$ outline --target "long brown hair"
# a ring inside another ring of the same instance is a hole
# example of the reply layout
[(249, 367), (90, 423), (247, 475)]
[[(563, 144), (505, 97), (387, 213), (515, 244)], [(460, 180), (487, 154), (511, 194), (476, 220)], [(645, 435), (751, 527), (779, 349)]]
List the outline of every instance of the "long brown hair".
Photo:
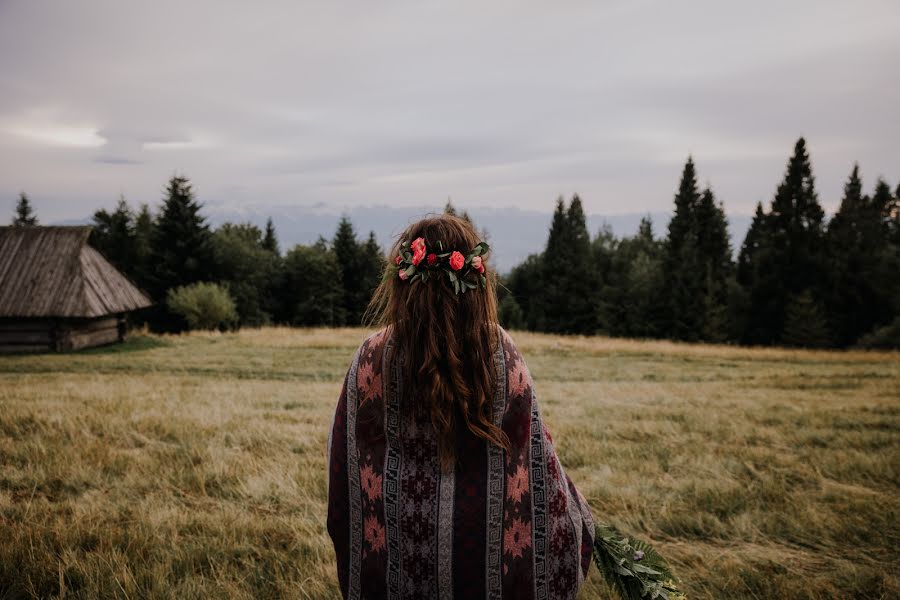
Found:
[(465, 255), (479, 243), (479, 235), (469, 221), (447, 214), (425, 218), (408, 227), (390, 250), (385, 276), (375, 292), (365, 314), (366, 323), (390, 328), (397, 350), (404, 354), (403, 380), (412, 385), (405, 398), (415, 398), (430, 415), (437, 439), (441, 467), (445, 472), (451, 470), (454, 464), (457, 420), (461, 418), (470, 432), (488, 442), (509, 450), (509, 442), (502, 430), (493, 423), (491, 416), (491, 401), (497, 384), (492, 355), (499, 341), (496, 289), (496, 274), (484, 260), (486, 287), (456, 294), (447, 277), (431, 277), (426, 281), (416, 280), (412, 282), (401, 280), (393, 264), (403, 241), (411, 242), (420, 237), (425, 239), (430, 253), (440, 240), (443, 251), (457, 250)]

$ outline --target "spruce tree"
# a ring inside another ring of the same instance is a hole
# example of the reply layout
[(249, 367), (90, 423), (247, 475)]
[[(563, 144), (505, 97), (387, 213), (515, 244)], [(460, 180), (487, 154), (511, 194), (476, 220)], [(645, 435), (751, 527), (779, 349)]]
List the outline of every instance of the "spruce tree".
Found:
[(880, 211), (876, 209), (873, 202), (863, 194), (858, 165), (855, 165), (844, 187), (844, 194), (839, 209), (828, 225), (826, 236), (827, 270), (829, 281), (827, 297), (827, 310), (831, 329), (839, 346), (846, 346), (852, 343), (861, 335), (872, 329), (877, 308), (875, 304), (880, 282), (873, 280), (875, 263), (879, 260), (880, 240), (883, 236)]
[(535, 324), (538, 330), (556, 333), (566, 333), (569, 329), (572, 299), (567, 288), (570, 280), (570, 268), (569, 261), (572, 256), (570, 245), (571, 232), (564, 199), (560, 196), (557, 200), (546, 247), (541, 257), (541, 274), (539, 278), (540, 284), (537, 290), (537, 302), (539, 307), (535, 313), (541, 320)]
[(147, 204), (142, 203), (134, 220), (134, 265), (131, 272), (134, 281), (140, 288), (149, 289), (150, 284), (151, 260), (152, 249), (151, 244), (154, 224), (153, 217)]
[(568, 236), (568, 222), (566, 216), (566, 210), (565, 201), (561, 195), (557, 199), (546, 247), (545, 252), (550, 255), (561, 256), (566, 253), (566, 240)]
[(337, 262), (343, 293), (341, 304), (341, 313), (346, 317), (348, 325), (360, 325), (364, 308), (363, 301), (364, 292), (362, 288), (363, 284), (361, 280), (362, 270), (362, 253), (352, 224), (347, 216), (343, 215), (340, 219), (331, 245)]
[(669, 225), (665, 248), (664, 271), (664, 284), (668, 299), (667, 336), (682, 340), (698, 340), (701, 336), (704, 308), (702, 303), (705, 274), (701, 263), (698, 233), (697, 212), (701, 199), (693, 159), (689, 157), (684, 167), (678, 189), (674, 199), (675, 210)]
[(788, 165), (784, 181), (780, 185), (773, 200), (770, 212), (773, 244), (781, 260), (789, 292), (798, 294), (806, 290), (817, 293), (818, 284), (821, 280), (821, 268), (824, 212), (818, 201), (811, 164), (804, 138), (800, 138), (795, 145), (794, 153)]
[(121, 271), (134, 278), (135, 258), (135, 246), (134, 215), (122, 195), (119, 200), (114, 211), (108, 212), (104, 209), (96, 211), (93, 216), (94, 225), (91, 232), (90, 241), (91, 245), (101, 252), (109, 261)]
[(824, 213), (818, 201), (809, 157), (804, 139), (800, 138), (795, 145), (794, 152), (788, 163), (784, 179), (778, 187), (769, 212), (766, 216), (766, 235), (762, 238), (765, 248), (757, 252), (752, 270), (755, 275), (746, 291), (749, 300), (747, 321), (749, 342), (769, 344), (781, 342), (788, 302), (808, 292), (812, 302), (818, 304), (824, 296), (824, 235), (823, 227)]
[(280, 250), (274, 226), (270, 216), (267, 220), (264, 237), (262, 243), (262, 248), (278, 256), (280, 255)]
[(360, 292), (361, 293), (359, 306), (362, 314), (364, 314), (367, 307), (375, 290), (381, 281), (381, 277), (385, 267), (385, 258), (382, 250), (377, 241), (374, 231), (370, 231), (367, 241), (361, 246)]
[(566, 246), (566, 263), (559, 263), (563, 270), (565, 289), (569, 302), (569, 310), (566, 319), (565, 331), (570, 333), (591, 334), (595, 333), (597, 328), (597, 315), (594, 305), (598, 284), (591, 251), (591, 242), (586, 223), (586, 218), (580, 196), (574, 195), (566, 212), (566, 226), (568, 233), (568, 242)]
[(645, 338), (659, 337), (665, 326), (667, 308), (663, 299), (667, 296), (663, 293), (663, 247), (660, 241), (655, 239), (650, 218), (645, 216), (641, 221), (637, 234), (620, 242), (617, 247), (616, 260), (619, 264), (617, 285), (620, 299), (619, 315), (620, 323), (616, 330), (618, 335)]
[[(608, 223), (604, 223), (600, 228), (591, 243), (591, 250), (592, 260), (597, 276), (598, 286), (594, 302), (597, 319), (597, 331), (609, 335), (615, 335), (621, 322), (618, 311), (621, 300), (618, 285), (617, 273), (615, 269), (618, 265), (616, 258), (619, 241)], [(649, 231), (652, 238), (652, 225)], [(641, 231), (645, 230), (642, 222)]]
[(545, 320), (543, 311), (546, 304), (546, 287), (542, 279), (544, 275), (544, 254), (530, 254), (525, 260), (512, 268), (505, 284), (509, 290), (509, 295), (519, 307), (522, 313), (523, 327), (531, 331), (543, 331), (545, 326)]
[[(190, 182), (185, 176), (173, 176), (168, 183), (164, 203), (152, 232), (150, 240), (150, 262), (153, 268), (149, 276), (149, 290), (156, 301), (163, 302), (168, 289), (210, 279), (213, 271), (210, 232), (204, 218), (200, 213), (202, 206), (195, 198)], [(170, 327), (175, 325), (170, 319), (161, 326)]]
[(762, 203), (758, 203), (751, 225), (746, 235), (738, 258), (737, 271), (737, 289), (731, 304), (733, 331), (736, 338), (741, 342), (747, 344), (763, 344), (772, 343), (780, 334), (780, 326), (776, 326), (780, 304), (772, 289), (781, 285), (776, 276), (763, 267), (771, 262), (772, 244), (770, 238), (770, 221), (763, 208)]
[(758, 253), (767, 246), (765, 239), (767, 222), (765, 213), (761, 202), (758, 202), (751, 224), (746, 235), (739, 254), (737, 268), (737, 278), (739, 283), (749, 287), (752, 283), (754, 274), (753, 270)]
[(872, 198), (870, 210), (877, 215), (872, 219), (877, 219), (879, 224), (878, 233), (871, 236), (879, 242), (872, 252), (878, 259), (872, 263), (871, 279), (873, 288), (876, 292), (876, 297), (873, 303), (873, 320), (877, 322), (875, 326), (886, 324), (896, 317), (900, 316), (900, 276), (900, 241), (900, 199), (892, 195), (889, 185), (879, 177)]
[(717, 342), (725, 341), (729, 334), (728, 311), (728, 280), (732, 273), (731, 245), (723, 205), (716, 203), (713, 192), (707, 187), (702, 193), (695, 214), (698, 260), (701, 266), (700, 273), (702, 277), (702, 306), (700, 332), (700, 338), (706, 341)]
[(14, 217), (11, 224), (18, 227), (33, 226), (39, 225), (38, 220), (32, 208), (29, 199), (23, 190), (20, 194), (19, 199), (17, 203)]

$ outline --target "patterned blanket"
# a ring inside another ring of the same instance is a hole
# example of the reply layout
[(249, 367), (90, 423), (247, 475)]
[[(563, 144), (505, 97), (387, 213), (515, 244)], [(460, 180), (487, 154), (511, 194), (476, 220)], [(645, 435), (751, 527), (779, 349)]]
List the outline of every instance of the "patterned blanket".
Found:
[(590, 565), (594, 528), (588, 505), (563, 470), (555, 452), (551, 436), (542, 421), (532, 380), (523, 358), (507, 332), (502, 331), (493, 359), (499, 382), (491, 413), (511, 441), (511, 453), (487, 444), (462, 427), (457, 436), (455, 473), (442, 475), (429, 415), (412, 407), (400, 410), (404, 387), (400, 375), (404, 357), (396, 351), (387, 329), (370, 336), (354, 354), (340, 395), (328, 444), (328, 530), (335, 547), (338, 578), (344, 599), (562, 599), (575, 597)]

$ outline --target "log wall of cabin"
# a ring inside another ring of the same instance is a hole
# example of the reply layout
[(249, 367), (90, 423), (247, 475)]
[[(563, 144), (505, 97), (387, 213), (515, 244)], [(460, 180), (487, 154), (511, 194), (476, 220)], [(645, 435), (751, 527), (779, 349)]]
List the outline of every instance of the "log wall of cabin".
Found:
[(0, 319), (0, 353), (63, 351), (69, 351), (124, 341), (125, 327), (124, 317), (113, 315), (95, 319)]

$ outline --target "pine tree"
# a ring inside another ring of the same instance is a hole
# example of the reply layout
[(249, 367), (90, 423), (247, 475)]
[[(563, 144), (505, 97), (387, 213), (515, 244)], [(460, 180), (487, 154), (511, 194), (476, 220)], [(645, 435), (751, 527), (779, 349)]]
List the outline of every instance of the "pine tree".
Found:
[(667, 335), (676, 339), (687, 340), (700, 340), (704, 312), (702, 304), (705, 275), (701, 262), (698, 234), (697, 212), (701, 199), (693, 159), (689, 157), (683, 169), (678, 191), (674, 198), (675, 210), (669, 225), (665, 248), (664, 271), (665, 287), (669, 301)]
[[(162, 302), (168, 289), (210, 279), (213, 269), (209, 228), (200, 212), (202, 205), (196, 200), (189, 180), (182, 176), (173, 176), (168, 183), (164, 204), (152, 232), (150, 243), (150, 259), (153, 269), (149, 276), (149, 290), (155, 300)], [(164, 317), (158, 324), (166, 328), (175, 327), (176, 323)]]
[(39, 224), (36, 215), (35, 215), (28, 198), (24, 191), (19, 194), (20, 196), (16, 208), (15, 215), (12, 221), (12, 225), (20, 227), (29, 226), (35, 226)]
[(695, 213), (698, 259), (701, 266), (700, 273), (702, 277), (702, 307), (700, 331), (700, 339), (712, 342), (721, 342), (726, 340), (730, 330), (728, 320), (728, 281), (732, 274), (731, 245), (723, 206), (716, 203), (713, 192), (707, 187), (702, 193)]
[(748, 286), (752, 285), (754, 264), (759, 252), (768, 245), (765, 240), (767, 222), (765, 213), (761, 202), (758, 201), (753, 219), (746, 235), (739, 254), (737, 269), (737, 280), (743, 285)]
[(652, 228), (652, 222), (649, 216), (642, 218), (637, 234), (632, 237), (623, 239), (618, 245), (616, 261), (620, 264), (618, 282), (620, 302), (618, 335), (645, 338), (659, 337), (665, 328), (667, 308), (663, 291), (663, 244), (656, 240)]
[(877, 240), (877, 245), (873, 245), (872, 254), (879, 258), (873, 261), (870, 279), (872, 288), (877, 292), (872, 305), (876, 326), (889, 323), (893, 318), (900, 317), (900, 279), (897, 275), (900, 271), (900, 207), (900, 198), (893, 196), (888, 184), (879, 177), (872, 197), (870, 209), (873, 214), (872, 221), (877, 220), (879, 225), (877, 233), (874, 224), (871, 226), (873, 231), (872, 238)]
[(569, 301), (569, 310), (566, 316), (565, 332), (583, 334), (594, 334), (597, 328), (597, 313), (593, 304), (597, 294), (598, 284), (591, 251), (591, 242), (586, 223), (586, 218), (580, 196), (574, 195), (566, 212), (566, 227), (569, 235), (566, 247), (567, 254), (563, 269), (565, 288)]
[(767, 293), (765, 282), (770, 282), (768, 274), (760, 270), (760, 265), (768, 262), (767, 255), (771, 249), (769, 241), (769, 222), (763, 208), (762, 203), (757, 203), (756, 211), (739, 253), (736, 276), (737, 284), (730, 302), (733, 335), (741, 342), (747, 344), (757, 344), (766, 343), (777, 337), (778, 331), (768, 329), (775, 308), (772, 304), (772, 299)]
[(568, 236), (568, 224), (566, 216), (566, 208), (564, 199), (561, 195), (557, 200), (552, 220), (545, 253), (554, 256), (563, 256), (566, 252), (566, 239)]
[(363, 315), (367, 307), (375, 290), (381, 281), (381, 277), (385, 267), (385, 258), (381, 248), (377, 241), (374, 231), (370, 231), (367, 241), (361, 246), (360, 295), (361, 293), (359, 306)]
[(830, 283), (827, 295), (828, 318), (838, 346), (846, 346), (854, 342), (861, 335), (871, 330), (876, 322), (882, 320), (875, 316), (878, 311), (877, 301), (879, 282), (873, 279), (883, 239), (881, 212), (872, 200), (863, 195), (858, 165), (855, 165), (846, 184), (840, 207), (828, 226), (826, 235), (827, 257), (827, 271)]
[(152, 247), (151, 242), (154, 225), (153, 217), (147, 204), (142, 203), (134, 220), (134, 264), (131, 273), (135, 283), (142, 288), (149, 289), (150, 282), (151, 260)]
[(94, 227), (91, 232), (90, 241), (91, 245), (101, 252), (113, 265), (129, 276), (134, 277), (135, 257), (135, 246), (134, 215), (122, 195), (119, 200), (114, 211), (110, 213), (103, 209), (96, 211), (93, 216)]
[(458, 216), (455, 207), (454, 207), (450, 198), (448, 198), (444, 208), (444, 214), (454, 216)]
[(341, 305), (342, 312), (347, 318), (346, 324), (353, 325), (360, 325), (364, 308), (363, 301), (364, 293), (362, 289), (362, 253), (352, 224), (347, 216), (343, 215), (340, 220), (331, 245), (338, 264), (338, 270), (343, 291), (343, 297)]
[(773, 200), (769, 217), (771, 222), (773, 242), (785, 269), (786, 280), (791, 293), (798, 294), (805, 290), (820, 291), (815, 288), (821, 280), (821, 257), (823, 241), (823, 230), (824, 212), (818, 201), (810, 159), (806, 149), (805, 140), (801, 137), (796, 144), (786, 172), (785, 179), (779, 187)]
[(573, 255), (569, 245), (571, 236), (570, 225), (564, 200), (561, 196), (557, 200), (546, 247), (540, 259), (540, 285), (536, 291), (538, 308), (534, 313), (540, 316), (540, 321), (535, 324), (538, 330), (556, 333), (565, 333), (569, 331), (570, 319), (569, 315), (573, 312), (572, 298), (567, 288), (570, 280), (571, 267), (569, 262)]
[[(591, 242), (591, 254), (598, 281), (598, 287), (594, 303), (597, 316), (597, 325), (598, 331), (608, 335), (615, 335), (621, 322), (618, 310), (621, 300), (621, 291), (618, 286), (618, 273), (616, 269), (618, 263), (616, 259), (619, 241), (608, 222), (604, 222)], [(645, 231), (643, 220), (640, 231)], [(652, 238), (652, 224), (649, 231)]]
[(269, 217), (266, 224), (265, 233), (262, 243), (262, 248), (278, 256), (280, 255), (279, 245), (272, 219)]
[(544, 311), (546, 288), (542, 281), (544, 266), (542, 254), (531, 254), (524, 261), (512, 268), (505, 284), (509, 291), (509, 295), (520, 308), (524, 322), (523, 327), (531, 331), (542, 331), (545, 325)]
[(800, 297), (807, 290), (814, 303), (819, 303), (824, 294), (824, 233), (823, 228), (824, 212), (818, 202), (811, 166), (804, 139), (800, 138), (788, 163), (784, 179), (778, 187), (769, 212), (766, 216), (766, 234), (762, 239), (766, 245), (762, 251), (757, 251), (752, 271), (756, 274), (746, 292), (749, 300), (747, 321), (749, 341), (768, 344), (780, 342), (785, 325), (786, 309), (789, 299)]

